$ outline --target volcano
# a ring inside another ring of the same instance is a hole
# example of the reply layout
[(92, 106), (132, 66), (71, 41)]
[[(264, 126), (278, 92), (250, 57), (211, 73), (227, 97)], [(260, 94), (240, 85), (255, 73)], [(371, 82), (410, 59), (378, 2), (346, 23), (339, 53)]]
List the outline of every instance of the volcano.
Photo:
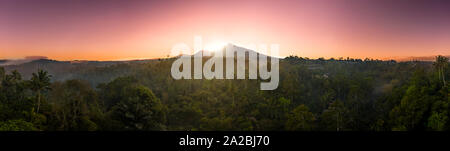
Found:
[[(214, 56), (217, 53), (222, 53), (222, 56), (227, 57), (233, 57), (238, 55), (236, 54), (243, 53), (247, 58), (249, 55), (250, 54), (256, 54), (256, 56), (263, 57), (274, 57), (263, 54), (251, 49), (249, 49), (242, 47), (230, 43), (218, 50), (202, 50), (195, 53), (191, 56), (197, 57), (201, 56), (206, 57)], [(234, 51), (234, 56), (226, 56), (226, 55), (227, 47), (229, 51)]]

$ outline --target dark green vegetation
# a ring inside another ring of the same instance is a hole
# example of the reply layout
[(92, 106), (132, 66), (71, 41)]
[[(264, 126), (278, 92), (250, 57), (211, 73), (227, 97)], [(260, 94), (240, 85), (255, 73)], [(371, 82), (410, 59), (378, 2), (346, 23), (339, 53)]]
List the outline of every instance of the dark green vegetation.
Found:
[(408, 130), (433, 131), (450, 130), (450, 87), (448, 83), (450, 72), (447, 58), (438, 56), (435, 62), (404, 62), (350, 59), (319, 59), (315, 60), (290, 56), (280, 61), (280, 83), (278, 89), (271, 91), (263, 91), (259, 89), (260, 81), (254, 80), (173, 80), (169, 73), (173, 59), (166, 59), (135, 63), (120, 63), (103, 66), (75, 65), (68, 63), (71, 67), (61, 67), (54, 70), (47, 68), (55, 64), (45, 61), (39, 65), (46, 70), (39, 70), (35, 73), (22, 76), (19, 72), (8, 69), (0, 68), (0, 130), (23, 130), (27, 131), (40, 130), (80, 130), (84, 131), (99, 130), (296, 130), (344, 131), (351, 130), (357, 131), (364, 130), (377, 131)]

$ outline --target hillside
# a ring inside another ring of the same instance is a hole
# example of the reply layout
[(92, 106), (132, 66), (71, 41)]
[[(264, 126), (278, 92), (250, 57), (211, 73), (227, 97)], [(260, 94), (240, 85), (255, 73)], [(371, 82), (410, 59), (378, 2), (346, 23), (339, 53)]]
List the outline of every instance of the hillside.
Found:
[[(278, 89), (271, 91), (259, 91), (259, 80), (174, 80), (170, 75), (170, 68), (175, 58), (141, 61), (119, 62), (65, 62), (50, 60), (39, 60), (24, 64), (6, 67), (9, 71), (17, 69), (24, 74), (24, 78), (15, 82), (7, 81), (14, 77), (7, 72), (0, 88), (0, 101), (4, 102), (15, 97), (18, 106), (2, 109), (0, 117), (16, 117), (9, 114), (22, 115), (15, 112), (28, 112), (32, 109), (21, 110), (19, 104), (34, 104), (34, 90), (18, 85), (25, 83), (30, 79), (27, 74), (31, 74), (38, 67), (47, 71), (51, 75), (49, 89), (43, 92), (43, 104), (39, 114), (47, 119), (46, 123), (34, 123), (34, 128), (45, 130), (319, 130), (323, 131), (336, 130), (446, 130), (450, 124), (440, 125), (430, 124), (435, 116), (449, 110), (445, 106), (439, 105), (448, 101), (448, 86), (442, 85), (442, 79), (437, 74), (432, 62), (403, 62), (353, 59), (339, 60), (311, 59), (292, 56), (280, 60), (280, 83)], [(155, 104), (141, 110), (135, 110), (127, 107), (146, 102)], [(74, 116), (63, 112), (80, 108), (81, 114)], [(68, 123), (61, 116), (67, 116), (79, 122), (75, 124)], [(66, 104), (74, 101), (81, 103), (79, 107), (70, 106)], [(130, 119), (130, 117), (151, 116), (152, 118)], [(302, 121), (295, 116), (300, 115), (309, 120)], [(444, 75), (448, 78), (450, 74), (446, 69)], [(416, 108), (413, 112), (405, 108)], [(293, 124), (303, 121), (303, 125)], [(336, 119), (337, 114), (342, 117)]]

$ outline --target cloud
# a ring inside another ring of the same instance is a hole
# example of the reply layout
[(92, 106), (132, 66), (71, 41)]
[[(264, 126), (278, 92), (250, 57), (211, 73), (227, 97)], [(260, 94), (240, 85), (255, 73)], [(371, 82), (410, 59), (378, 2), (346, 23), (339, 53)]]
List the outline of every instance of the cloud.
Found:
[(48, 59), (48, 57), (44, 56), (27, 56), (23, 59), (7, 60), (3, 61), (5, 62), (0, 62), (0, 66), (17, 65), (18, 65), (30, 62), (36, 60), (44, 59)]

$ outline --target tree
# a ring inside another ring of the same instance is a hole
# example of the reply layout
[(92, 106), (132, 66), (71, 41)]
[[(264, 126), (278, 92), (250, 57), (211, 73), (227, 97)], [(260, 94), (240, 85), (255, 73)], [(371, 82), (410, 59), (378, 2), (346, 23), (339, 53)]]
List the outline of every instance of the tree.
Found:
[(392, 126), (392, 130), (397, 130), (402, 131), (407, 130), (422, 129), (425, 125), (424, 121), (426, 121), (426, 115), (429, 110), (431, 102), (433, 102), (435, 98), (429, 94), (432, 92), (430, 84), (428, 78), (425, 73), (421, 68), (420, 70), (415, 71), (414, 76), (410, 79), (408, 88), (406, 86), (406, 92), (402, 97), (399, 104), (393, 108), (389, 114), (390, 122)]
[(198, 103), (193, 100), (192, 98), (185, 96), (181, 96), (176, 99), (176, 103), (171, 103), (169, 107), (168, 108), (168, 126), (174, 130), (192, 130), (199, 127), (199, 122), (202, 116), (202, 114), (201, 116), (202, 110), (198, 108)]
[(113, 118), (121, 122), (126, 130), (160, 130), (164, 129), (165, 117), (165, 109), (158, 98), (156, 97), (150, 89), (141, 85), (133, 85), (122, 89), (121, 98), (124, 98), (120, 102), (113, 107)]
[(5, 74), (1, 82), (0, 91), (0, 120), (7, 120), (19, 118), (24, 118), (24, 114), (29, 114), (24, 112), (30, 112), (32, 105), (28, 99), (26, 92), (26, 87), (24, 81), (23, 81), (20, 73), (15, 70), (9, 74)]
[(445, 69), (448, 65), (448, 60), (449, 62), (448, 58), (444, 57), (445, 56), (438, 55), (437, 57), (436, 55), (436, 60), (433, 64), (438, 72), (438, 76), (440, 80), (442, 79), (444, 85), (446, 85), (445, 76)]
[(23, 83), (21, 74), (16, 70), (14, 70), (9, 74), (5, 75), (2, 81), (2, 90), (4, 95), (6, 95), (5, 97), (10, 100), (18, 100), (24, 96), (20, 93), (22, 93), (24, 89), (24, 83)]
[(281, 97), (277, 99), (276, 98), (272, 98), (265, 100), (265, 101), (258, 104), (258, 110), (260, 114), (259, 113), (258, 120), (258, 128), (260, 128), (263, 130), (271, 130), (282, 129), (286, 126), (284, 126), (286, 118), (286, 113), (288, 113), (290, 109), (289, 106), (290, 108), (291, 101), (282, 97)]
[(344, 103), (338, 100), (337, 100), (330, 105), (327, 110), (324, 111), (321, 116), (321, 123), (325, 128), (329, 130), (333, 130), (340, 131), (344, 129), (347, 122), (346, 115), (347, 117), (348, 110), (344, 105)]
[(225, 115), (224, 111), (222, 110), (218, 110), (219, 114), (216, 116), (209, 118), (210, 117), (205, 117), (201, 119), (200, 130), (207, 131), (213, 131), (211, 130), (221, 131), (232, 130), (233, 124), (233, 119), (230, 117)]
[(27, 122), (23, 120), (19, 119), (20, 120), (9, 120), (5, 122), (0, 122), (0, 131), (34, 131), (39, 130), (35, 128), (32, 123)]
[(0, 85), (2, 80), (3, 82), (3, 80), (5, 76), (5, 71), (3, 67), (0, 67)]
[(431, 116), (429, 117), (428, 122), (428, 127), (429, 127), (433, 130), (437, 131), (441, 131), (444, 130), (445, 127), (444, 127), (448, 119), (448, 118), (446, 114), (447, 113), (443, 113), (433, 112)]
[(309, 108), (302, 104), (297, 107), (292, 111), (290, 113), (287, 117), (286, 128), (288, 130), (298, 130), (305, 131), (312, 130), (313, 128), (313, 123), (315, 120), (314, 114), (313, 113), (309, 111)]
[(47, 71), (42, 70), (38, 70), (38, 73), (33, 73), (30, 82), (30, 86), (32, 90), (36, 93), (37, 101), (37, 106), (36, 113), (39, 113), (39, 111), (41, 103), (41, 93), (45, 91), (50, 90), (50, 85), (51, 85), (50, 81), (51, 75), (49, 75)]
[(92, 119), (97, 117), (100, 111), (96, 92), (87, 84), (79, 80), (69, 80), (63, 83), (57, 82), (52, 84), (52, 89), (53, 89), (49, 95), (49, 101), (52, 105), (51, 112), (48, 116), (49, 116), (49, 126), (55, 130), (79, 130), (88, 131), (97, 130), (98, 128), (97, 124)]
[(106, 84), (101, 84), (97, 87), (101, 90), (100, 91), (99, 93), (101, 98), (100, 98), (103, 102), (107, 109), (109, 109), (125, 98), (123, 98), (122, 92), (125, 87), (130, 87), (128, 86), (136, 85), (138, 82), (136, 78), (127, 76), (128, 77), (121, 77), (117, 78), (110, 82)]

